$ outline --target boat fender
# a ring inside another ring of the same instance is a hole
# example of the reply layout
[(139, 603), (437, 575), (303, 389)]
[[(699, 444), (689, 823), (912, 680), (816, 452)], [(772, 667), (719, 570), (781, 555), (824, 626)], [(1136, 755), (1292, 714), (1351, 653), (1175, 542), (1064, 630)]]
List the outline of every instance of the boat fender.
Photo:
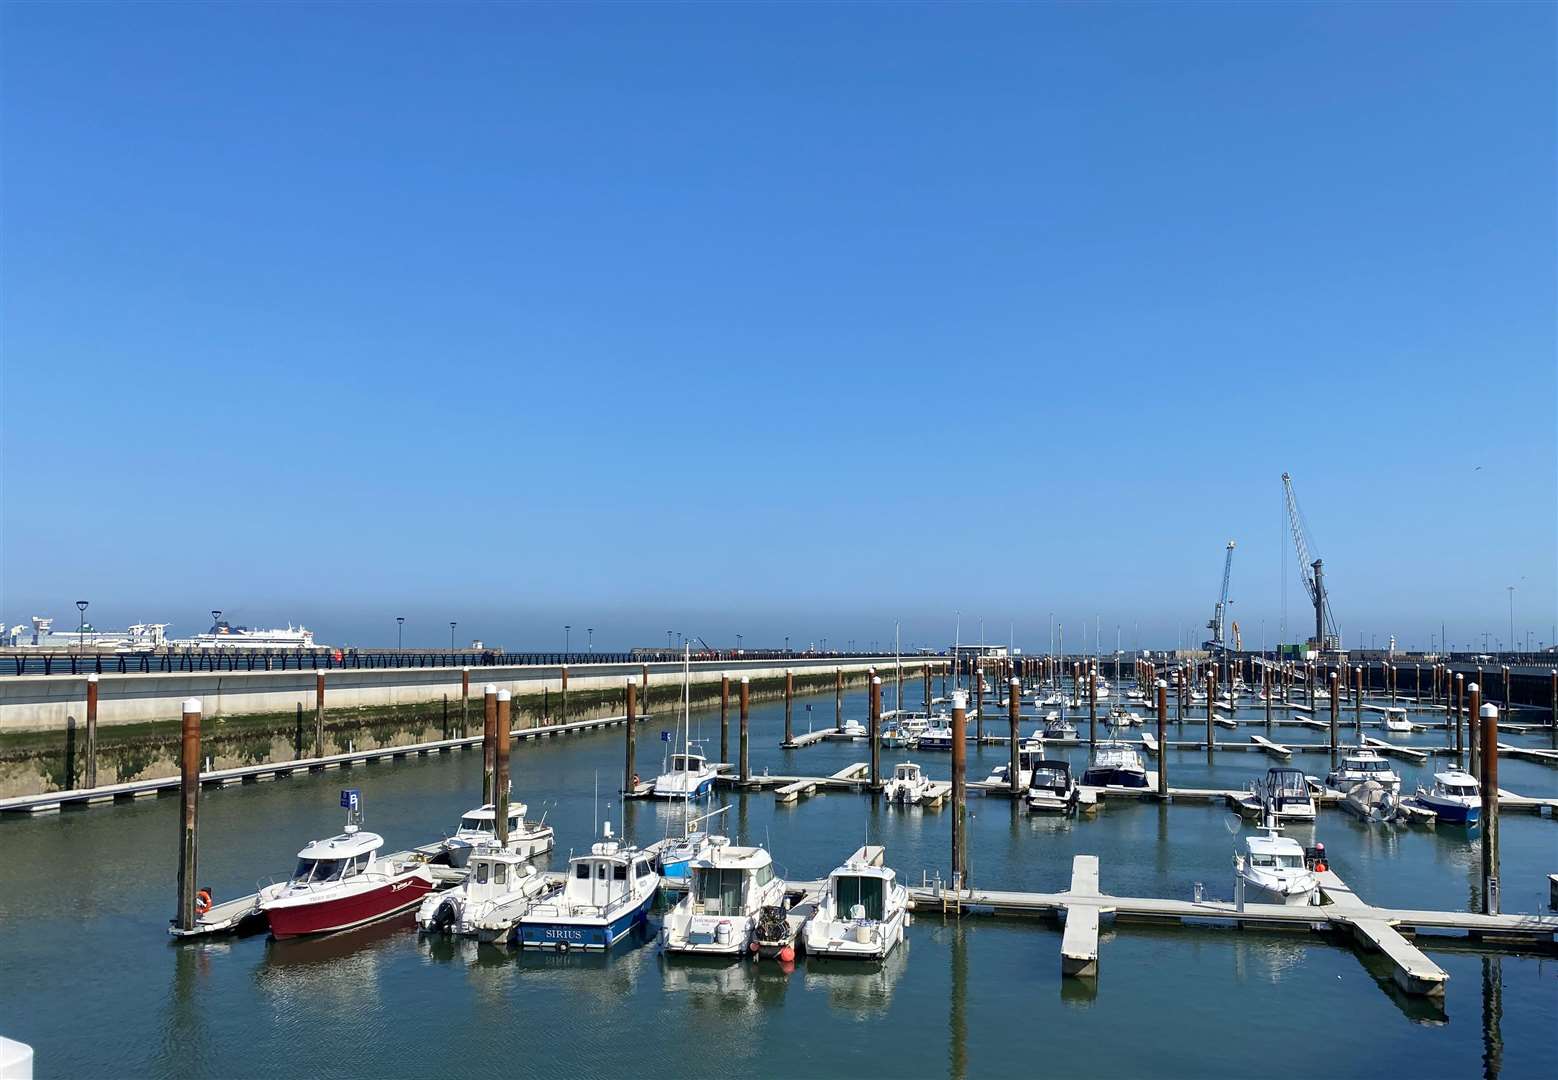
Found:
[(196, 893), (195, 904), (195, 911), (197, 915), (205, 915), (211, 910), (212, 904), (212, 894), (209, 887), (203, 887)]
[(782, 963), (792, 963), (795, 958), (795, 950), (791, 947), (787, 945), (778, 950), (778, 960)]

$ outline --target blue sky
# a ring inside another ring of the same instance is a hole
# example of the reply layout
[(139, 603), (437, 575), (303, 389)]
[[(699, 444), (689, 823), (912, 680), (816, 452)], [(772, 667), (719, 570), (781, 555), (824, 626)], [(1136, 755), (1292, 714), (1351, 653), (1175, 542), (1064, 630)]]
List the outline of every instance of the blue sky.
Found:
[[(945, 642), (961, 609), (965, 627), (1047, 648), (1050, 617), (1166, 646), (1210, 616), (1227, 538), (1238, 540), (1232, 596), (1247, 639), (1275, 641), (1282, 616), (1282, 471), (1293, 473), (1347, 640), (1507, 637), (1510, 583), (1518, 636), (1551, 641), (1558, 616), (1558, 384), (1555, 380), (1555, 13), (1546, 5), (824, 6), (9, 5), (0, 11), (3, 55), (4, 517), (0, 618), (60, 617), (87, 596), (100, 626), (156, 617), (190, 633), (217, 606), (252, 624), (302, 619), (331, 641), (386, 643), (405, 614), (408, 643), (447, 644), (447, 625), (513, 647), (561, 647), (561, 624), (592, 625), (603, 647), (661, 640), (667, 626), (717, 643), (888, 639)], [(1288, 619), (1302, 627), (1301, 586), (1287, 558)]]

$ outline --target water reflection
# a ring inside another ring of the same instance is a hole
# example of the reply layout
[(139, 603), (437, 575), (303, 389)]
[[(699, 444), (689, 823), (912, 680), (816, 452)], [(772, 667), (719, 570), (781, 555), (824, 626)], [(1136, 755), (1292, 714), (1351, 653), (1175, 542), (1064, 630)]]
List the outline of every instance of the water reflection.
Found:
[(968, 965), (966, 933), (963, 923), (959, 921), (950, 926), (950, 944), (951, 982), (949, 1008), (949, 1074), (953, 1080), (962, 1080), (967, 1074), (967, 971)]
[(861, 1016), (881, 1016), (886, 1014), (891, 1004), (893, 991), (908, 967), (909, 943), (907, 936), (882, 962), (874, 962), (840, 959), (807, 958), (802, 973), (805, 989), (825, 992), (831, 1008), (842, 1009)]
[(1483, 1074), (1486, 1080), (1497, 1080), (1501, 1072), (1504, 1052), (1502, 1036), (1502, 997), (1503, 983), (1502, 958), (1495, 956), (1484, 956), (1481, 960), (1482, 984), (1482, 1008)]

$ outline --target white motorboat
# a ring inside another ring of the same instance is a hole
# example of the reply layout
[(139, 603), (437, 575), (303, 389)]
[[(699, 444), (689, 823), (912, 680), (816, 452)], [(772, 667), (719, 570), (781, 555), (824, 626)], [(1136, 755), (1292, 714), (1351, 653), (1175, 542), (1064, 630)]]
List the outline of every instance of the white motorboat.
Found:
[(653, 788), (653, 795), (658, 798), (675, 799), (699, 799), (713, 791), (717, 771), (710, 766), (703, 754), (689, 751), (671, 754), (667, 770), (656, 778)]
[(1140, 789), (1148, 787), (1148, 778), (1140, 756), (1135, 747), (1128, 743), (1112, 739), (1098, 741), (1091, 763), (1084, 772), (1081, 783), (1090, 787), (1106, 787), (1113, 786)]
[(1074, 739), (1077, 735), (1076, 726), (1057, 712), (1052, 711), (1045, 714), (1042, 730), (1042, 737), (1046, 739)]
[(670, 953), (732, 956), (744, 956), (752, 943), (756, 922), (764, 908), (783, 906), (784, 882), (775, 874), (770, 854), (761, 847), (739, 847), (726, 843), (713, 845), (706, 855), (690, 864), (689, 891), (664, 918), (661, 934), (662, 945)]
[(1351, 787), (1369, 780), (1378, 783), (1394, 794), (1400, 791), (1401, 779), (1390, 767), (1388, 762), (1375, 751), (1364, 746), (1346, 751), (1340, 765), (1332, 769), (1326, 778), (1327, 785), (1334, 789), (1346, 793)]
[(1395, 733), (1411, 733), (1414, 729), (1405, 707), (1385, 707), (1384, 716), (1384, 726), (1387, 731)]
[(1282, 836), (1275, 823), (1268, 820), (1257, 834), (1245, 838), (1243, 848), (1235, 857), (1236, 871), (1242, 884), (1246, 899), (1254, 902), (1296, 906), (1310, 905), (1318, 902), (1319, 881), (1317, 875), (1306, 865), (1304, 849), (1296, 840)]
[(613, 839), (611, 823), (605, 823), (602, 841), (593, 844), (589, 854), (570, 858), (565, 884), (534, 902), (518, 920), (518, 942), (527, 948), (605, 950), (646, 920), (661, 882), (645, 853), (634, 847), (622, 847)]
[(1366, 780), (1354, 783), (1348, 788), (1342, 802), (1343, 807), (1366, 821), (1377, 822), (1395, 821), (1398, 813), (1398, 802), (1395, 790), (1376, 780)]
[[(463, 814), (456, 832), (444, 841), (443, 845), (449, 864), (456, 868), (465, 866), (475, 849), (497, 849), (495, 806), (489, 803)], [(528, 807), (522, 803), (510, 803), (508, 810), (508, 837), (505, 849), (523, 859), (533, 858), (552, 850), (554, 843), (554, 830), (543, 821), (535, 822), (523, 819)]]
[(866, 739), (869, 735), (869, 730), (867, 726), (856, 719), (851, 718), (845, 721), (838, 729), (838, 734), (854, 740)]
[(1437, 815), (1438, 819), (1450, 824), (1475, 825), (1479, 823), (1481, 806), (1480, 787), (1476, 778), (1458, 768), (1453, 768), (1447, 771), (1435, 773), (1433, 788), (1426, 790), (1419, 786), (1415, 798), (1417, 802)]
[(1300, 769), (1274, 767), (1269, 769), (1263, 779), (1249, 782), (1245, 793), (1239, 800), (1239, 809), (1248, 815), (1260, 818), (1265, 814), (1280, 823), (1288, 820), (1313, 821), (1316, 817), (1316, 806), (1310, 781)]
[(1065, 703), (1065, 696), (1056, 690), (1042, 695), (1035, 694), (1035, 708), (1039, 709), (1055, 707), (1057, 708)]
[(870, 846), (860, 848), (841, 866), (832, 871), (816, 909), (804, 925), (802, 934), (806, 952), (811, 956), (881, 960), (901, 941), (910, 922), (907, 890), (897, 881), (895, 872), (883, 865), (883, 848)]
[(298, 862), (291, 879), (262, 887), (257, 896), (257, 908), (266, 915), (273, 935), (278, 938), (335, 932), (362, 925), (414, 908), (435, 887), (431, 872), (423, 859), (395, 861), (377, 855), (384, 842), (379, 835), (361, 830), (360, 801), (356, 789), (342, 792), (342, 804), (348, 808), (347, 822), (342, 833), (327, 839), (313, 841), (298, 852)]
[[(1043, 757), (1043, 745), (1041, 740), (1036, 747), (1027, 744), (1019, 745), (1018, 754), (1019, 769), (1018, 790), (1024, 790), (1029, 787), (1036, 762)], [(1008, 786), (1010, 782), (1010, 762), (1004, 762), (994, 767), (985, 782), (990, 785)]]
[(914, 743), (915, 749), (935, 751), (951, 751), (954, 741), (950, 717), (938, 715), (931, 720), (929, 724), (918, 736)]
[(494, 942), (508, 939), (518, 918), (526, 913), (534, 901), (551, 889), (545, 877), (523, 858), (511, 852), (482, 849), (468, 855), (468, 875), (460, 886), (447, 892), (426, 894), (417, 913), (417, 924), (423, 932), (473, 937), (482, 942)]
[(924, 774), (920, 766), (913, 762), (902, 762), (895, 765), (893, 776), (884, 787), (884, 792), (891, 804), (913, 805), (918, 804), (930, 791), (933, 783)]
[(1097, 808), (1096, 792), (1083, 792), (1072, 775), (1068, 761), (1056, 759), (1040, 759), (1035, 761), (1025, 798), (1026, 807), (1032, 812), (1062, 813), (1089, 812)]
[(904, 710), (896, 710), (883, 714), (884, 722), (881, 735), (882, 744), (889, 747), (912, 747), (916, 745), (918, 737), (926, 730), (932, 720), (928, 715)]

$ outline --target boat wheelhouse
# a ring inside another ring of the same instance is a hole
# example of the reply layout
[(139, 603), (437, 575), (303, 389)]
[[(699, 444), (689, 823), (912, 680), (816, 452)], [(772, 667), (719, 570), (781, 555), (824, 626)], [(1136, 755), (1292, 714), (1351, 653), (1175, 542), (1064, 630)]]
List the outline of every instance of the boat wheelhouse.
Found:
[(1416, 794), (1416, 801), (1435, 813), (1441, 821), (1452, 824), (1477, 825), (1480, 819), (1481, 800), (1480, 787), (1477, 779), (1464, 771), (1457, 768), (1435, 774), (1433, 787), (1427, 791), (1419, 787)]
[(523, 858), (511, 852), (482, 847), (468, 856), (466, 879), (458, 887), (445, 893), (430, 893), (423, 898), (417, 914), (417, 923), (422, 932), (472, 937), (482, 942), (498, 942), (509, 938), (519, 917), (526, 913), (535, 900), (551, 889), (545, 877)]
[[(497, 849), (498, 843), (496, 828), (497, 814), (493, 804), (489, 803), (464, 813), (455, 833), (444, 841), (443, 845), (449, 864), (454, 867), (464, 867), (475, 849)], [(532, 858), (552, 850), (554, 843), (554, 830), (543, 822), (531, 822), (524, 819), (527, 808), (524, 803), (509, 803), (506, 850), (524, 859)]]
[(1118, 740), (1102, 740), (1097, 743), (1092, 762), (1084, 772), (1081, 784), (1092, 787), (1121, 787), (1139, 789), (1148, 787), (1148, 778), (1140, 756), (1136, 749), (1129, 744)]
[(663, 946), (670, 953), (744, 956), (752, 943), (755, 924), (763, 908), (782, 905), (784, 897), (784, 882), (776, 876), (770, 854), (761, 847), (734, 846), (727, 843), (713, 845), (706, 855), (692, 862), (688, 892), (664, 918), (661, 934)]
[(656, 778), (653, 788), (653, 795), (658, 798), (701, 798), (713, 790), (717, 771), (710, 767), (704, 755), (688, 751), (670, 755), (667, 771)]
[(894, 767), (894, 774), (885, 787), (885, 794), (891, 804), (915, 805), (930, 792), (933, 783), (925, 776), (921, 766), (911, 761), (897, 763)]
[(807, 954), (820, 957), (882, 960), (902, 940), (909, 921), (907, 890), (897, 881), (895, 871), (882, 865), (884, 853), (882, 847), (869, 846), (858, 849), (844, 864), (831, 872), (816, 909), (804, 925), (802, 934)]
[[(1070, 770), (1069, 762), (1062, 759), (1040, 759), (1035, 761), (1025, 797), (1026, 806), (1031, 811), (1069, 814), (1081, 809), (1079, 788)], [(1095, 808), (1097, 802), (1090, 800)]]
[(660, 883), (647, 854), (634, 847), (623, 847), (613, 840), (609, 821), (604, 828), (603, 840), (592, 845), (589, 854), (570, 858), (565, 883), (535, 901), (519, 919), (516, 940), (524, 947), (567, 951), (572, 949), (603, 950), (612, 946), (637, 926), (644, 924)]
[(1327, 775), (1326, 782), (1329, 786), (1344, 793), (1359, 784), (1369, 781), (1376, 782), (1393, 794), (1399, 792), (1401, 778), (1376, 751), (1362, 746), (1344, 753), (1340, 764)]

